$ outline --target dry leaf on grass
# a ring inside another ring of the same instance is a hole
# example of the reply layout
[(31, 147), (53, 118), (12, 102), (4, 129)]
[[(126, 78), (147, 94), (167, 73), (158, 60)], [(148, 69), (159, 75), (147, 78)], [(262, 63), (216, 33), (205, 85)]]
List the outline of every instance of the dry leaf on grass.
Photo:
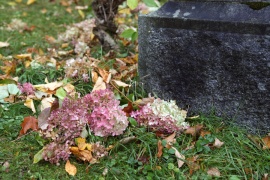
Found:
[(25, 106), (29, 108), (35, 113), (36, 113), (36, 110), (32, 99), (28, 98), (27, 98), (24, 104)]
[(264, 142), (263, 149), (270, 149), (270, 136), (265, 136), (267, 137), (262, 138), (263, 144)]
[(220, 148), (224, 143), (225, 142), (221, 142), (218, 138), (215, 138), (215, 140), (213, 146), (217, 148)]
[(204, 126), (202, 124), (198, 124), (194, 126), (189, 128), (185, 131), (185, 134), (189, 134), (193, 136), (194, 137), (195, 137), (200, 134), (201, 131)]
[(218, 168), (210, 168), (207, 172), (207, 174), (211, 176), (215, 176), (219, 177), (220, 175), (220, 170), (219, 172)]
[(74, 167), (73, 163), (72, 165), (68, 159), (65, 165), (65, 169), (66, 171), (69, 175), (75, 176), (77, 172), (77, 169), (75, 165)]
[(185, 160), (185, 156), (180, 153), (176, 148), (173, 147), (171, 148), (175, 150), (175, 155), (177, 158), (178, 168), (181, 168), (185, 162), (182, 160)]
[(29, 129), (31, 129), (35, 131), (38, 130), (38, 121), (35, 117), (31, 116), (27, 116), (29, 117), (25, 117), (21, 125), (22, 128), (19, 134), (19, 136), (26, 134)]
[(163, 141), (159, 140), (157, 145), (158, 149), (157, 155), (156, 155), (159, 159), (161, 157), (163, 153), (163, 149), (162, 142)]
[(8, 42), (1, 42), (0, 40), (0, 48), (7, 47), (10, 45)]
[(176, 142), (175, 135), (176, 137), (176, 135), (175, 131), (174, 133), (164, 139), (165, 141), (166, 139), (167, 145), (166, 143), (166, 148), (170, 149), (172, 145)]
[(94, 86), (92, 91), (101, 90), (105, 90), (106, 89), (106, 85), (104, 81), (103, 82), (103, 78), (99, 77), (98, 78)]

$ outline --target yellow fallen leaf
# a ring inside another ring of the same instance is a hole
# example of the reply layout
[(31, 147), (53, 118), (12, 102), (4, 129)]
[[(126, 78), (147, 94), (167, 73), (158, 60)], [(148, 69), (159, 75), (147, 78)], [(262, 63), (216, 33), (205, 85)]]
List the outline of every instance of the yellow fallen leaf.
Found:
[(15, 0), (15, 2), (20, 3), (23, 1), (21, 0)]
[(20, 59), (32, 60), (32, 54), (30, 53), (26, 54), (20, 54), (15, 56), (15, 58)]
[(34, 85), (34, 87), (38, 90), (49, 93), (49, 91), (53, 91), (62, 86), (64, 84), (61, 82), (54, 81), (56, 82), (53, 82), (45, 84)]
[(101, 90), (105, 90), (106, 89), (106, 85), (104, 81), (103, 82), (103, 78), (99, 77), (98, 78), (94, 86), (92, 91)]
[(79, 15), (82, 17), (83, 20), (85, 17), (85, 15), (83, 11), (82, 10), (78, 10)]
[(98, 73), (92, 70), (91, 72), (92, 82), (95, 83), (97, 82), (98, 77)]
[(24, 104), (25, 106), (30, 108), (35, 114), (36, 112), (34, 105), (33, 100), (29, 98), (27, 98)]
[(27, 3), (27, 5), (29, 5), (33, 4), (36, 0), (28, 0)]
[(64, 89), (67, 93), (71, 93), (71, 92), (75, 91), (75, 87), (71, 84), (69, 83), (67, 84), (63, 87)]
[(175, 155), (177, 158), (178, 168), (181, 168), (185, 162), (182, 160), (185, 160), (185, 156), (180, 153), (175, 147), (173, 147), (171, 148), (175, 150)]
[(72, 165), (68, 159), (65, 166), (65, 168), (66, 172), (70, 175), (75, 176), (77, 172), (77, 169), (75, 165), (74, 167), (73, 163)]

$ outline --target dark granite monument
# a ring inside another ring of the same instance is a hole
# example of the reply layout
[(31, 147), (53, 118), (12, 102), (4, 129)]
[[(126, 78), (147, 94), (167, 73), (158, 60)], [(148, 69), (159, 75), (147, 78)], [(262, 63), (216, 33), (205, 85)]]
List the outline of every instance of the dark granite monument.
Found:
[(201, 113), (207, 114), (215, 111), (216, 115), (223, 117), (227, 120), (233, 120), (241, 126), (248, 127), (249, 131), (264, 133), (270, 132), (270, 6), (268, 6), (255, 10), (248, 5), (241, 3), (246, 1), (219, 0), (213, 1), (192, 0), (174, 2), (168, 2), (157, 11), (146, 15), (139, 16), (139, 74), (146, 90), (155, 94), (160, 98), (176, 100), (178, 105), (182, 108), (189, 107), (189, 115)]

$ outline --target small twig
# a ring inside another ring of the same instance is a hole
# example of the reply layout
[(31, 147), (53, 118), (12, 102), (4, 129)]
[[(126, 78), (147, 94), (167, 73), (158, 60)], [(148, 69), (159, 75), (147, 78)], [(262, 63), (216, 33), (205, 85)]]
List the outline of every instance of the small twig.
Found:
[(27, 133), (21, 136), (20, 136), (10, 142), (14, 142), (29, 134), (35, 131), (32, 130)]

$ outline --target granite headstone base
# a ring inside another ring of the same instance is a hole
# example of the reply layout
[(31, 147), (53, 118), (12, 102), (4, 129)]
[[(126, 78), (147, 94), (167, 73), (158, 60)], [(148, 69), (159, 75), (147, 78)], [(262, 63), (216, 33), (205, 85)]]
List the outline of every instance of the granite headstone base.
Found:
[(264, 8), (260, 10), (254, 10), (243, 4), (234, 3), (196, 2), (168, 2), (157, 11), (148, 15), (141, 15), (139, 18), (139, 74), (146, 90), (158, 96), (167, 100), (171, 99), (176, 100), (178, 105), (182, 108), (188, 108), (190, 115), (199, 113), (208, 114), (214, 112), (225, 119), (235, 121), (238, 125), (246, 127), (253, 133), (266, 133), (270, 131), (270, 12), (270, 6)]

